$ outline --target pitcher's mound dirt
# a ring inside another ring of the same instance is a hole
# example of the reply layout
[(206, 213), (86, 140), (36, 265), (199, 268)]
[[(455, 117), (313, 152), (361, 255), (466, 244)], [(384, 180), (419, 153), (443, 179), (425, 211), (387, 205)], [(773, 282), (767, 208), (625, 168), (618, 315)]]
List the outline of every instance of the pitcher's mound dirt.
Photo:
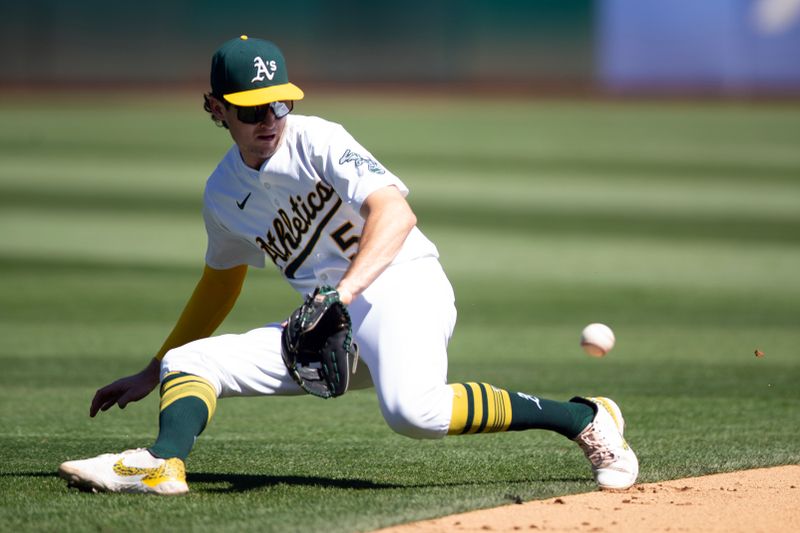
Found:
[(637, 485), (623, 492), (597, 492), (549, 499), (467, 513), (386, 529), (381, 533), (400, 533), (516, 531), (640, 532), (645, 531), (696, 532), (761, 532), (800, 531), (800, 464), (683, 479), (658, 483)]

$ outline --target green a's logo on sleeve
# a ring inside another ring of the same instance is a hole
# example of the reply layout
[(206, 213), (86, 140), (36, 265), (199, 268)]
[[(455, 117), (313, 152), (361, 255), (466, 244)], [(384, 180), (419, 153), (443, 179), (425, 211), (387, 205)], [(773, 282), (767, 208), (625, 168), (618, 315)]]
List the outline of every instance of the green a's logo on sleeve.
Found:
[(347, 149), (341, 157), (339, 161), (340, 166), (352, 161), (357, 169), (360, 165), (366, 164), (369, 171), (378, 174), (384, 174), (385, 170), (373, 159), (368, 157), (364, 157), (359, 154)]

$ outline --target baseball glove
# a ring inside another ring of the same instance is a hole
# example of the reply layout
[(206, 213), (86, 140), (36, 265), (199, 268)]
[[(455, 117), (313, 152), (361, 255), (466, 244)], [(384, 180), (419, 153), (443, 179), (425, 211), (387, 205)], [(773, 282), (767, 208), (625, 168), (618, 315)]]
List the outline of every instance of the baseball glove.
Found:
[(324, 398), (338, 397), (348, 390), (351, 375), (355, 373), (358, 357), (358, 349), (356, 344), (352, 342), (352, 323), (346, 307), (340, 300), (338, 292), (330, 286), (324, 286), (317, 289), (305, 299), (304, 303), (292, 313), (282, 333), (282, 356), (291, 376), (307, 393)]

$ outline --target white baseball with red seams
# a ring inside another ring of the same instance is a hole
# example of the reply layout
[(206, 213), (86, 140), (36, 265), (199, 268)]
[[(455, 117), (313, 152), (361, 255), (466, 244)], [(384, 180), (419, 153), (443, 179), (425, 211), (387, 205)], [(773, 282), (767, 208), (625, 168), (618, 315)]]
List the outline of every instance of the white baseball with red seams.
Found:
[(588, 355), (595, 357), (603, 357), (615, 346), (615, 336), (611, 328), (604, 324), (600, 323), (593, 323), (586, 326), (581, 333), (581, 346)]

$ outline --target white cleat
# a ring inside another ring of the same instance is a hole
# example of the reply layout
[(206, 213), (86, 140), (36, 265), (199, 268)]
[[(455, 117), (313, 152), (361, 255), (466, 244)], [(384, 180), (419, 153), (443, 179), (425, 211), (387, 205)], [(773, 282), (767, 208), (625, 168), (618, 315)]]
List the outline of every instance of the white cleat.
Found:
[(597, 412), (593, 420), (574, 440), (581, 447), (592, 466), (592, 471), (600, 489), (622, 490), (631, 487), (637, 479), (639, 467), (637, 457), (624, 438), (624, 420), (617, 404), (612, 399), (601, 397), (580, 398), (597, 406)]
[(94, 492), (141, 493), (147, 493), (163, 495), (174, 495), (187, 493), (189, 489), (185, 479), (185, 469), (183, 461), (179, 458), (163, 459), (154, 457), (147, 449), (141, 448), (114, 454), (105, 454), (89, 459), (63, 462), (59, 468), (59, 476), (67, 480), (70, 486)]

